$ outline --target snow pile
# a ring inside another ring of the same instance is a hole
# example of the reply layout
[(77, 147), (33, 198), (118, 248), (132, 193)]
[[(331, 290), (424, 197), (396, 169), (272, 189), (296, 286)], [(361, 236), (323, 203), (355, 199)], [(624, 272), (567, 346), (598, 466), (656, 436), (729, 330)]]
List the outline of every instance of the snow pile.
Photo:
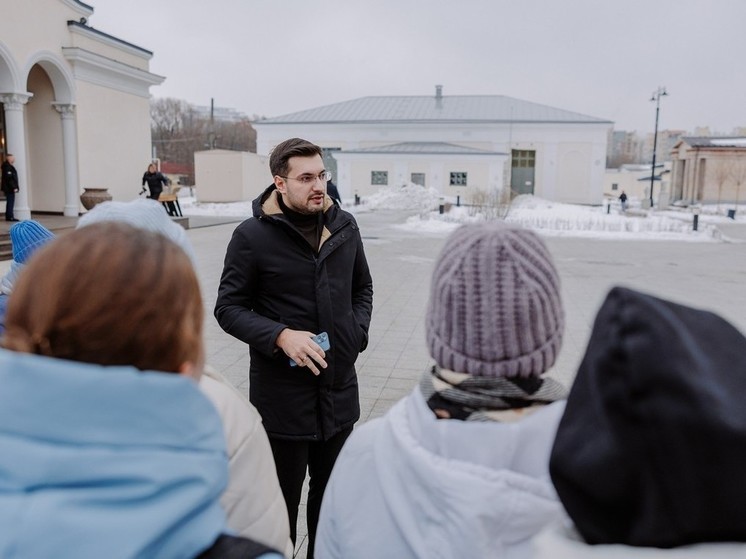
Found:
[[(529, 195), (523, 195), (515, 198), (507, 212), (505, 220), (534, 230), (548, 236), (566, 236), (611, 239), (634, 239), (704, 241), (718, 241), (722, 239), (720, 231), (713, 225), (700, 222), (698, 231), (693, 231), (691, 215), (678, 216), (656, 215), (611, 212), (607, 214), (605, 206), (592, 207), (552, 202)], [(462, 207), (454, 207), (443, 215), (436, 211), (408, 218), (402, 229), (423, 232), (449, 232), (461, 223), (490, 219), (473, 208)]]
[(360, 205), (355, 207), (355, 213), (378, 210), (398, 210), (429, 211), (439, 206), (442, 197), (434, 187), (425, 187), (411, 183), (399, 187), (386, 187), (382, 188), (374, 194), (362, 198)]
[(228, 203), (202, 203), (197, 201), (196, 197), (190, 196), (179, 197), (180, 206), (185, 216), (214, 216), (237, 217), (248, 217), (252, 215), (252, 201), (247, 201)]

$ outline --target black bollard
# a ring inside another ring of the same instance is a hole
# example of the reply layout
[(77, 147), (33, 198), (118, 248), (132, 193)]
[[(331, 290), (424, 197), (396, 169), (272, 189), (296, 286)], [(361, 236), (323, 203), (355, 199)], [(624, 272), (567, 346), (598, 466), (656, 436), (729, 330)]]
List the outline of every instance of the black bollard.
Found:
[(693, 219), (693, 231), (697, 231), (698, 229), (698, 220), (699, 216), (698, 214), (694, 214)]
[(360, 204), (360, 198), (358, 194), (355, 194), (354, 197), (354, 205), (356, 206)]
[(610, 211), (611, 203), (608, 203), (607, 206), (607, 214), (610, 214)]
[(458, 194), (456, 203), (457, 207), (460, 207), (460, 194), (459, 196)]
[(443, 204), (440, 204), (439, 207), (439, 214), (444, 214), (445, 208)]

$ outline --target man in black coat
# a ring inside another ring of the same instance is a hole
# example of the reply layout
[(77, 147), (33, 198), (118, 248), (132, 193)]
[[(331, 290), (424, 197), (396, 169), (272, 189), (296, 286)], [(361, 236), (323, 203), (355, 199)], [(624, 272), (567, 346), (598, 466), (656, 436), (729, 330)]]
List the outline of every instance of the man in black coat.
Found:
[(14, 207), (15, 195), (19, 190), (18, 174), (13, 164), (15, 160), (13, 154), (7, 154), (6, 159), (2, 164), (0, 173), (2, 173), (0, 184), (0, 188), (4, 193), (6, 197), (6, 204), (5, 221), (20, 221), (14, 217)]
[[(250, 345), (249, 397), (262, 416), (275, 459), (280, 484), (288, 509), (292, 538), (295, 542), (297, 516), (303, 482), (308, 468), (310, 479), (307, 513), (309, 540), (307, 557), (312, 557), (321, 499), (334, 462), (360, 414), (357, 377), (354, 364), (359, 353), (366, 348), (372, 309), (372, 280), (355, 218), (335, 204), (325, 192), (329, 174), (324, 168), (321, 148), (305, 140), (294, 138), (277, 145), (270, 156), (270, 169), (275, 181), (253, 203), (253, 217), (238, 225), (228, 246), (215, 309), (215, 317), (225, 331)], [(327, 331), (331, 349), (324, 351), (311, 337)]]

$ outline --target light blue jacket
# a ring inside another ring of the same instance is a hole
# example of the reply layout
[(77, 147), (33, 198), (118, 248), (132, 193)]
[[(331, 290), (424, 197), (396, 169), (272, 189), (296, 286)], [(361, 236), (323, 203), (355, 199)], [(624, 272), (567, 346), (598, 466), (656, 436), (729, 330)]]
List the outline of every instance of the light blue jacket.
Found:
[(90, 558), (191, 558), (210, 547), (219, 534), (226, 532), (225, 516), (218, 502), (227, 481), (228, 469), (222, 427), (217, 413), (192, 380), (175, 374), (140, 372), (131, 367), (104, 367), (0, 350), (0, 557), (5, 559), (61, 557)]

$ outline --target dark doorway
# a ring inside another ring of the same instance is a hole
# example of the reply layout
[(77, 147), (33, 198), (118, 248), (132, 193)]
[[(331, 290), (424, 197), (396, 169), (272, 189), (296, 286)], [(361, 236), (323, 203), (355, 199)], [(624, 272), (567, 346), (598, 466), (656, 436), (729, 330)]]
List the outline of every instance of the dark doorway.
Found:
[(535, 156), (536, 152), (533, 150), (512, 150), (511, 177), (511, 190), (513, 195), (530, 194), (534, 194), (535, 178)]

